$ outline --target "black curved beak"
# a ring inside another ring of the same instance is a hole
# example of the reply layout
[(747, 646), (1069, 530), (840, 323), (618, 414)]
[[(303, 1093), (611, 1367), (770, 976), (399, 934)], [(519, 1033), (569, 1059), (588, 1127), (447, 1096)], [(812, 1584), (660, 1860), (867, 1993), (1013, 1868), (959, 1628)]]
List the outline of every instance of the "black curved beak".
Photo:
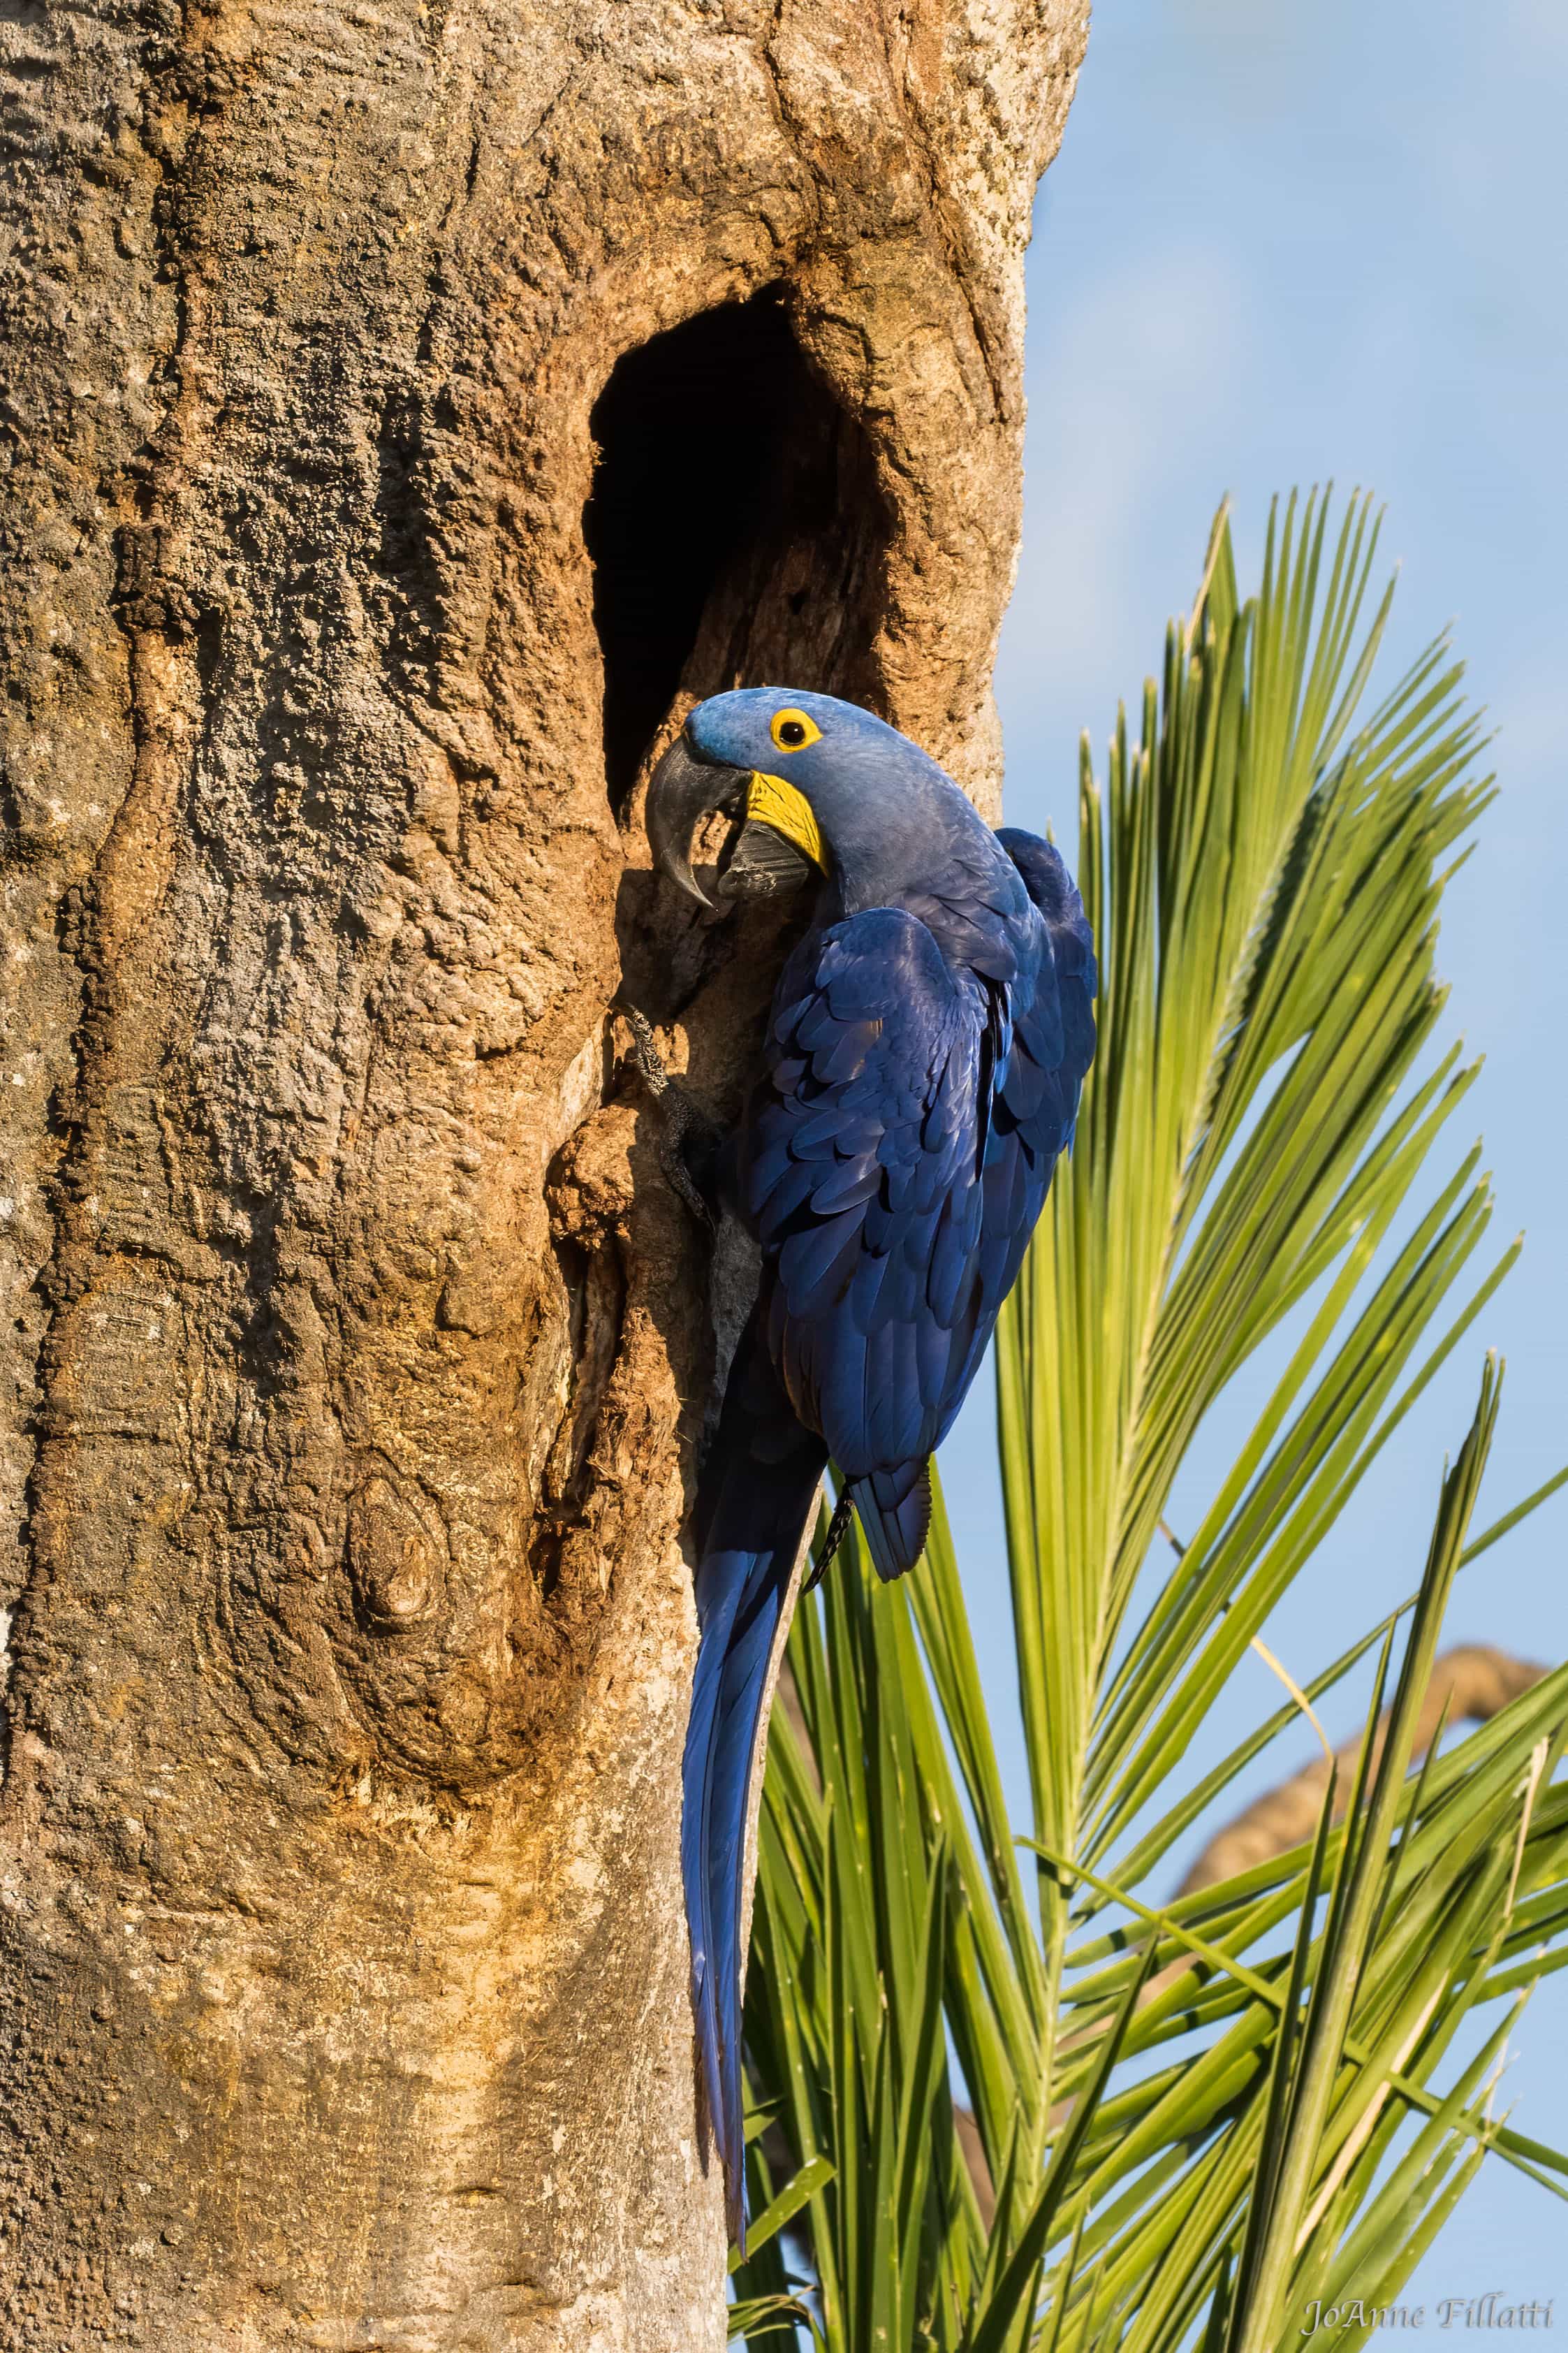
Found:
[[(683, 733), (670, 746), (655, 767), (647, 796), (646, 825), (657, 869), (705, 908), (714, 905), (694, 878), (689, 859), (690, 841), (701, 818), (716, 810), (737, 815), (744, 808), (750, 772), (698, 757)], [(759, 899), (794, 891), (813, 877), (815, 870), (809, 860), (767, 823), (751, 819), (742, 828), (731, 850), (716, 892), (721, 900)]]
[(716, 810), (736, 811), (742, 806), (748, 772), (697, 758), (683, 732), (663, 754), (653, 773), (647, 796), (646, 826), (657, 869), (705, 908), (713, 903), (696, 881), (689, 860), (690, 842), (700, 818)]

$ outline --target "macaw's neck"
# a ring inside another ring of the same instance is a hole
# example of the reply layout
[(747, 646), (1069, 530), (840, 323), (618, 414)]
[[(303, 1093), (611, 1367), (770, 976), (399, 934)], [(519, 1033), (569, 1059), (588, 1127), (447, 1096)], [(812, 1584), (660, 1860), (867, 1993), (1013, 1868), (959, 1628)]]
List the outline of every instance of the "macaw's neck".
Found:
[(963, 958), (971, 919), (983, 909), (1005, 918), (1023, 910), (1027, 901), (1016, 871), (993, 833), (958, 788), (934, 765), (923, 763), (890, 780), (869, 779), (860, 794), (840, 797), (826, 831), (833, 860), (821, 920), (829, 923), (875, 906), (899, 905), (926, 922), (951, 959)]

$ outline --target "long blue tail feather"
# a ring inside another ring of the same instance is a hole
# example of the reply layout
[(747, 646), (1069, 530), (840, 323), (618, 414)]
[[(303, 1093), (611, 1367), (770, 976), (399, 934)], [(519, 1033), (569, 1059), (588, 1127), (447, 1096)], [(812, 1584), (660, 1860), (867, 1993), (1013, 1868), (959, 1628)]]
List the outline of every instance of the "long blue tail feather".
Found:
[(700, 1638), (683, 1767), (682, 1871), (691, 1944), (692, 1991), (707, 2120), (723, 2166), (729, 2232), (744, 2245), (744, 2164), (741, 1997), (746, 1828), (762, 1704), (784, 1600), (813, 1511), (826, 1457), (822, 1440), (799, 1424), (784, 1394), (753, 1318), (740, 1345), (699, 1501), (697, 1525), (700, 1552), (694, 1587)]

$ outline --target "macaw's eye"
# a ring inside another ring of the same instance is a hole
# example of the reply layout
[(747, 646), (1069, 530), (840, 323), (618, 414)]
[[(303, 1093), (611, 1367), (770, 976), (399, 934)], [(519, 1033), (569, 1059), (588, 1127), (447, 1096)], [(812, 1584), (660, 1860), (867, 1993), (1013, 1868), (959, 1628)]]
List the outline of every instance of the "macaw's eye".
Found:
[(774, 745), (782, 751), (797, 751), (820, 740), (821, 731), (805, 712), (791, 708), (779, 711), (772, 719), (770, 732)]

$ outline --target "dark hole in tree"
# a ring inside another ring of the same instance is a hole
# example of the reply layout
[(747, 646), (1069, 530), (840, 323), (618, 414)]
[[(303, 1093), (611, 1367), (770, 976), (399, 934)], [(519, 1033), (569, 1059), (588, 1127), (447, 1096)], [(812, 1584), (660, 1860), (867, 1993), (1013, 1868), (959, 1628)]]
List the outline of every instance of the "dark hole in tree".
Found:
[(622, 357), (595, 406), (590, 422), (600, 457), (582, 523), (594, 570), (594, 614), (605, 666), (605, 763), (612, 798), (622, 799), (703, 638), (702, 674), (689, 681), (701, 693), (749, 680), (850, 692), (869, 636), (885, 528), (867, 438), (806, 364), (776, 291), (705, 311)]

